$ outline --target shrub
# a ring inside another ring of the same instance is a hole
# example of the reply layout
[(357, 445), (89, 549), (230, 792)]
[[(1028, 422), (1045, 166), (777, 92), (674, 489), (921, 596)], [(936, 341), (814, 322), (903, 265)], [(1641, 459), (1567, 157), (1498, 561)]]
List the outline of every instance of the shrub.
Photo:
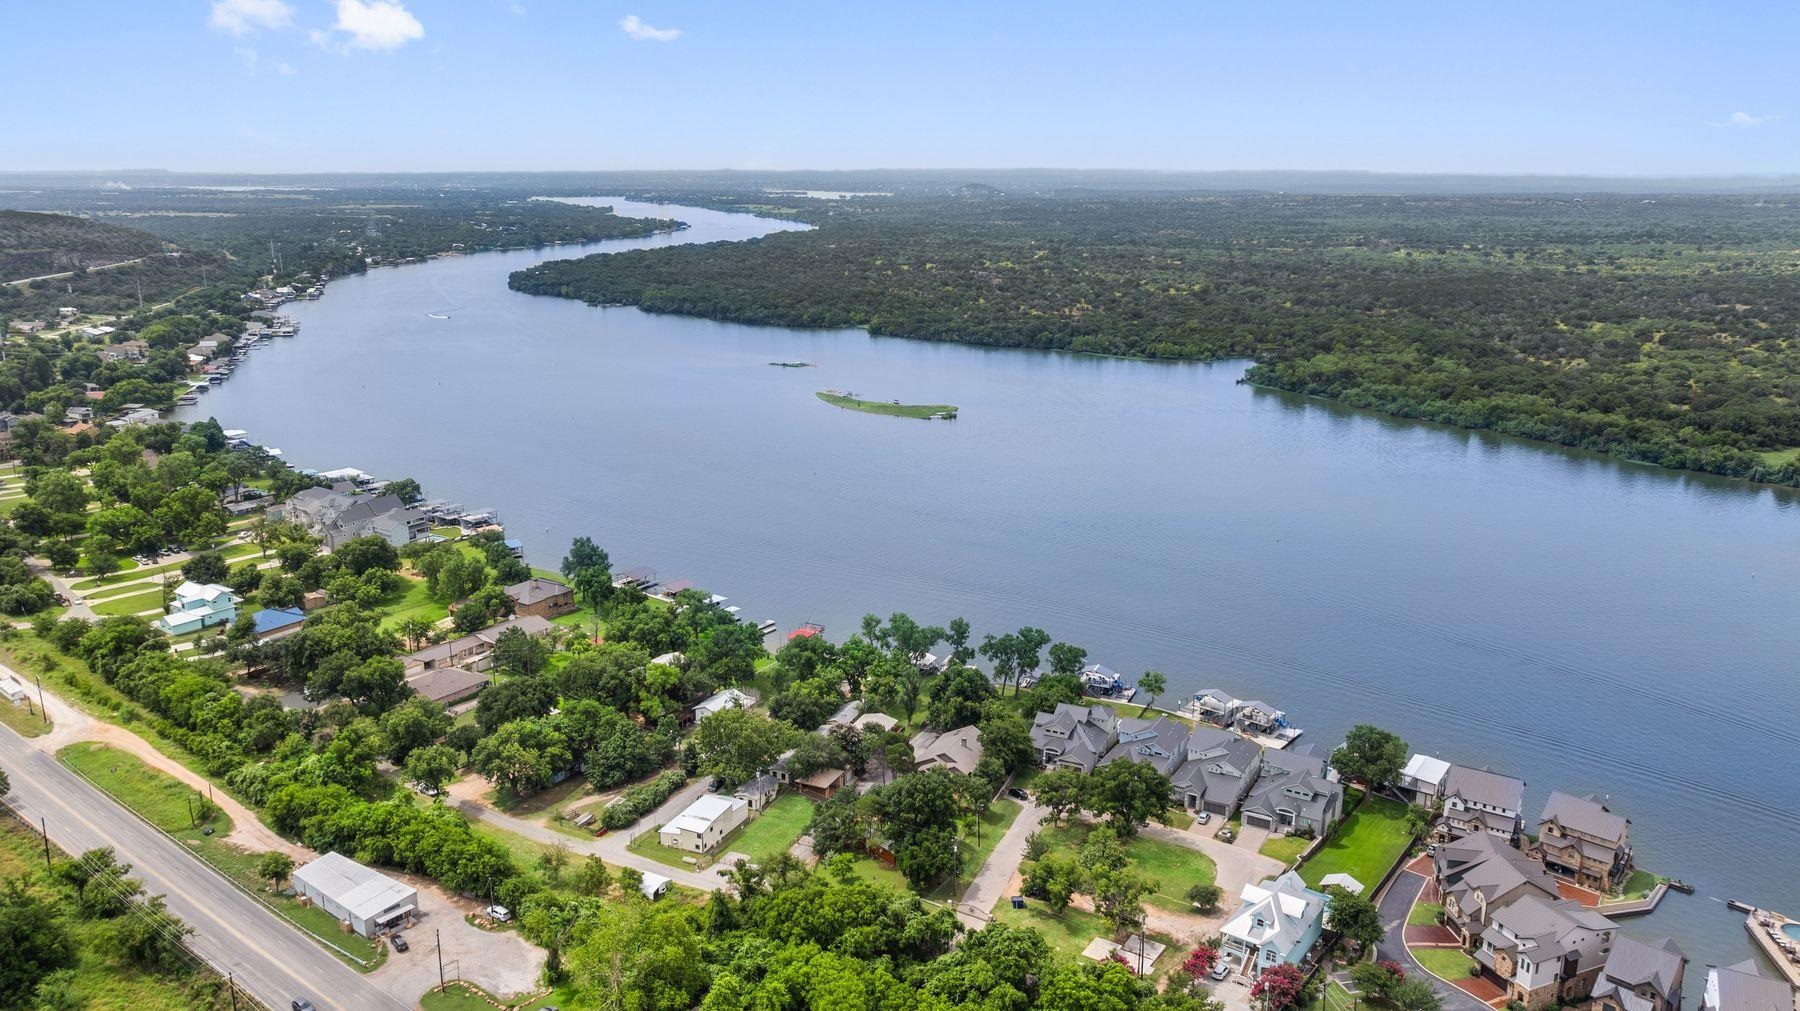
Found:
[(628, 827), (659, 806), (686, 783), (687, 776), (678, 770), (668, 770), (647, 783), (630, 788), (603, 811), (600, 822), (605, 829), (614, 830)]

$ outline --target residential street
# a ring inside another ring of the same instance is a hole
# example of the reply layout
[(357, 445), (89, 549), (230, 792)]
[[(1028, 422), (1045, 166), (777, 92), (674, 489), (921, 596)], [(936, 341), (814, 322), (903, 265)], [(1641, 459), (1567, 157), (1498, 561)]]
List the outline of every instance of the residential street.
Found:
[(1005, 896), (1008, 884), (1023, 860), (1027, 838), (1040, 826), (1046, 811), (1027, 800), (1018, 815), (974, 876), (955, 910), (960, 920), (971, 929), (980, 929), (990, 921), (989, 913), (995, 904)]
[(11, 806), (29, 823), (43, 819), (53, 843), (71, 854), (111, 845), (150, 893), (165, 895), (170, 910), (194, 930), (191, 947), (271, 1009), (282, 1011), (294, 997), (306, 997), (319, 1007), (351, 1011), (408, 1008), (412, 1002), (394, 997), (331, 955), (158, 832), (10, 730), (0, 731), (0, 759), (12, 782)]
[(1429, 980), (1442, 997), (1444, 1011), (1492, 1011), (1487, 1006), (1466, 992), (1447, 983), (1423, 969), (1406, 949), (1403, 938), (1407, 918), (1416, 898), (1426, 883), (1427, 878), (1409, 870), (1400, 873), (1381, 897), (1378, 906), (1381, 920), (1386, 933), (1379, 956), (1400, 962), (1409, 976)]

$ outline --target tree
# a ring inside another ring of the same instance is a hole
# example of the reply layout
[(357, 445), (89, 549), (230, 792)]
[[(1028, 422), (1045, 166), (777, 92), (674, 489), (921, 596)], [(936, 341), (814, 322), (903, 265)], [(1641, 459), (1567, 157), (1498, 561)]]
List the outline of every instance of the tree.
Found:
[(1008, 713), (997, 713), (983, 720), (979, 725), (979, 739), (984, 759), (994, 758), (1006, 774), (1014, 774), (1030, 766), (1036, 754), (1030, 735), (1030, 724), (1021, 717)]
[(987, 703), (995, 694), (993, 684), (975, 668), (954, 665), (948, 669), (932, 687), (927, 713), (928, 721), (933, 728), (941, 730), (957, 729), (978, 722)]
[(171, 491), (155, 509), (154, 518), (157, 526), (168, 539), (183, 545), (191, 545), (213, 540), (221, 536), (226, 530), (227, 516), (215, 491), (197, 485), (191, 484)]
[(1057, 642), (1049, 647), (1048, 657), (1051, 673), (1072, 676), (1078, 675), (1086, 663), (1088, 654), (1084, 648), (1061, 642)]
[(1138, 827), (1153, 818), (1160, 818), (1171, 806), (1172, 785), (1168, 776), (1146, 763), (1127, 760), (1105, 764), (1088, 776), (1084, 807), (1096, 814), (1105, 816), (1118, 833), (1124, 836), (1135, 835)]
[(540, 856), (538, 862), (546, 881), (553, 886), (560, 883), (563, 872), (571, 857), (568, 847), (560, 843), (546, 849)]
[(404, 765), (404, 772), (408, 779), (430, 790), (441, 790), (444, 784), (454, 777), (462, 762), (461, 754), (447, 745), (437, 744), (419, 748), (408, 753)]
[(1369, 724), (1358, 724), (1347, 733), (1345, 742), (1331, 758), (1343, 779), (1364, 783), (1371, 791), (1395, 782), (1404, 768), (1408, 754), (1405, 742), (1393, 733)]
[(1398, 963), (1384, 960), (1380, 962), (1356, 962), (1349, 970), (1350, 979), (1359, 991), (1376, 998), (1387, 999), (1397, 985), (1405, 980), (1405, 973)]
[(788, 746), (795, 735), (791, 729), (751, 710), (729, 707), (701, 719), (696, 729), (695, 747), (699, 756), (701, 771), (734, 786), (752, 778), (771, 765)]
[(1167, 682), (1166, 675), (1159, 671), (1150, 670), (1144, 673), (1139, 680), (1138, 687), (1149, 696), (1140, 713), (1140, 716), (1146, 714), (1154, 703), (1167, 689)]
[(1379, 943), (1385, 935), (1378, 908), (1371, 900), (1335, 885), (1330, 891), (1327, 926), (1347, 940), (1364, 947)]
[(1202, 943), (1193, 949), (1181, 965), (1181, 970), (1195, 980), (1203, 979), (1212, 970), (1218, 959), (1218, 952), (1216, 948)]
[(502, 725), (476, 747), (470, 759), (475, 771), (495, 782), (510, 796), (523, 796), (548, 785), (554, 774), (570, 765), (573, 760), (563, 734), (548, 719), (521, 719)]
[(194, 556), (182, 565), (181, 570), (185, 579), (198, 583), (223, 583), (229, 578), (229, 565), (218, 552), (206, 552)]
[(1058, 850), (1043, 854), (1024, 871), (1022, 886), (1026, 895), (1042, 900), (1053, 913), (1059, 914), (1065, 910), (1073, 896), (1087, 888), (1087, 876), (1077, 855), (1067, 850)]
[(1198, 909), (1204, 912), (1216, 909), (1223, 895), (1222, 889), (1218, 884), (1200, 882), (1193, 885), (1186, 891), (1186, 898)]
[(1087, 777), (1077, 769), (1059, 768), (1043, 773), (1032, 782), (1034, 801), (1046, 810), (1054, 822), (1065, 822), (1085, 805), (1087, 787)]
[(138, 903), (133, 915), (120, 917), (115, 926), (115, 940), (121, 953), (130, 961), (144, 968), (159, 971), (172, 971), (181, 967), (186, 957), (185, 938), (194, 932), (177, 917), (168, 911), (163, 896), (157, 895)]
[(946, 633), (946, 642), (953, 648), (948, 662), (954, 664), (966, 664), (973, 656), (968, 646), (971, 633), (970, 623), (962, 617), (956, 617), (949, 622)]
[(55, 970), (75, 964), (76, 950), (54, 903), (31, 893), (22, 877), (14, 877), (0, 884), (0, 1007), (25, 1007), (40, 981)]
[(1301, 970), (1296, 966), (1286, 962), (1264, 968), (1251, 990), (1250, 999), (1266, 1011), (1278, 1011), (1299, 1004), (1303, 993), (1305, 980)]
[(603, 895), (610, 887), (612, 878), (610, 870), (599, 856), (589, 854), (576, 869), (570, 881), (572, 887), (583, 894), (595, 896)]
[(1424, 979), (1403, 979), (1394, 985), (1387, 994), (1388, 1001), (1400, 1011), (1440, 1011), (1443, 1005), (1443, 1000), (1437, 989)]
[(922, 891), (956, 871), (958, 859), (957, 840), (949, 827), (933, 827), (911, 833), (895, 843), (894, 849), (897, 867), (915, 890)]
[(403, 765), (413, 751), (431, 744), (447, 733), (452, 721), (441, 704), (429, 699), (416, 696), (405, 700), (382, 715), (378, 722), (384, 740), (387, 755), (397, 764)]
[(293, 858), (284, 852), (272, 850), (262, 854), (257, 863), (257, 873), (259, 878), (270, 882), (274, 890), (279, 890), (291, 874), (295, 865)]

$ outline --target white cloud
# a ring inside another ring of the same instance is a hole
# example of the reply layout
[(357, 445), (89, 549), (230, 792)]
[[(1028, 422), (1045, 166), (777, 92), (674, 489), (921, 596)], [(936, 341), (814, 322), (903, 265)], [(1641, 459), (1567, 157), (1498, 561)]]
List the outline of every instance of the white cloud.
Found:
[(1725, 121), (1714, 123), (1715, 126), (1743, 128), (1752, 128), (1782, 117), (1778, 115), (1754, 115), (1745, 111), (1735, 111)]
[(392, 50), (424, 36), (424, 28), (417, 18), (397, 0), (335, 0), (337, 19), (332, 32), (315, 29), (309, 32), (309, 38), (320, 47), (339, 52), (351, 48), (377, 50)]
[(211, 7), (209, 27), (236, 36), (242, 36), (261, 29), (273, 30), (286, 27), (292, 22), (293, 8), (282, 0), (215, 0)]
[(656, 28), (644, 22), (635, 14), (630, 14), (620, 20), (618, 24), (622, 31), (635, 40), (645, 41), (668, 42), (677, 39), (682, 33), (680, 29), (672, 28)]

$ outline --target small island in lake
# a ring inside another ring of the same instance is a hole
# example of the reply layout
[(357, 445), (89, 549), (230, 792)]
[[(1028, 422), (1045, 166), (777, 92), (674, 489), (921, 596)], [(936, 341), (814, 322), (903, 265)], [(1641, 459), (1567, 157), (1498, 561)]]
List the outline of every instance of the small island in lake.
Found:
[(903, 404), (897, 401), (886, 402), (865, 400), (833, 390), (817, 391), (816, 396), (824, 402), (841, 408), (869, 413), (912, 418), (954, 420), (957, 416), (958, 408), (954, 405), (937, 404), (915, 405)]
[(799, 368), (814, 367), (813, 363), (803, 362), (769, 362), (768, 365), (776, 367), (787, 368)]

